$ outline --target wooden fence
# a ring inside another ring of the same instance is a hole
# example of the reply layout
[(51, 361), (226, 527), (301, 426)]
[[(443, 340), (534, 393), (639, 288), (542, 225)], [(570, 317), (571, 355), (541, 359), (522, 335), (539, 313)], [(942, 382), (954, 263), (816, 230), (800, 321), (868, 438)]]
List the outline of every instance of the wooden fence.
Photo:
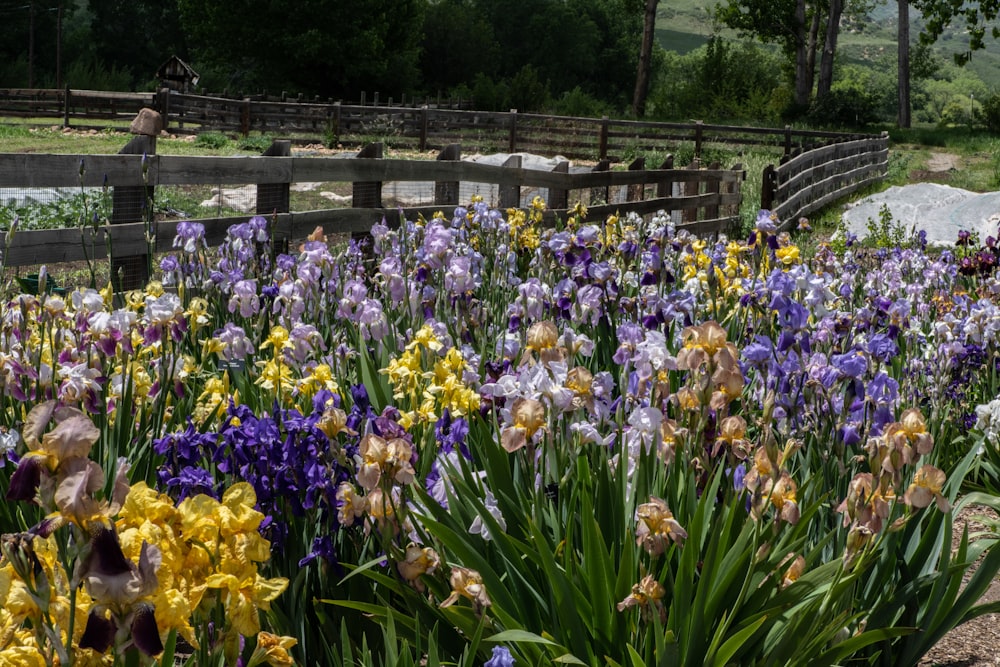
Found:
[[(731, 169), (689, 167), (675, 170), (671, 157), (657, 168), (647, 169), (642, 158), (633, 162), (627, 170), (611, 170), (607, 159), (590, 170), (570, 169), (568, 162), (558, 162), (552, 171), (523, 168), (520, 155), (512, 155), (502, 167), (458, 160), (459, 146), (449, 146), (434, 160), (381, 159), (382, 145), (368, 145), (353, 159), (290, 156), (290, 141), (277, 141), (266, 156), (248, 157), (155, 156), (155, 139), (137, 136), (119, 155), (70, 155), (0, 154), (0, 188), (77, 187), (112, 187), (116, 210), (128, 212), (111, 216), (114, 224), (101, 226), (95, 231), (75, 229), (18, 231), (9, 246), (1, 249), (7, 266), (78, 261), (105, 257), (105, 236), (109, 234), (115, 259), (148, 255), (146, 209), (143, 204), (156, 187), (224, 183), (257, 184), (257, 212), (273, 220), (272, 232), (279, 243), (304, 238), (318, 225), (327, 233), (366, 233), (376, 222), (429, 217), (458, 203), (461, 182), (495, 185), (500, 208), (516, 207), (534, 191), (550, 203), (545, 218), (565, 217), (578, 199), (589, 206), (589, 220), (601, 220), (613, 213), (651, 214), (660, 210), (673, 211), (683, 226), (696, 234), (714, 234), (738, 224), (742, 182), (745, 175), (739, 164)], [(289, 211), (289, 185), (302, 182), (349, 183), (352, 193), (350, 208), (300, 211)], [(382, 189), (387, 182), (420, 182), (432, 184), (429, 204), (404, 208), (383, 206)], [(250, 217), (203, 218), (209, 245), (221, 243), (229, 226)], [(152, 222), (155, 251), (170, 250), (178, 220)], [(120, 287), (131, 288), (140, 285), (145, 276), (138, 276)]]
[(784, 157), (778, 167), (770, 165), (764, 169), (762, 188), (761, 207), (775, 213), (785, 229), (797, 223), (799, 219), (885, 177), (888, 169), (888, 134), (884, 133), (879, 137), (831, 144)]
[(824, 142), (871, 138), (867, 135), (797, 129), (747, 127), (701, 123), (670, 123), (557, 116), (516, 112), (492, 112), (422, 107), (356, 105), (259, 96), (238, 98), (187, 94), (163, 89), (157, 93), (105, 93), (67, 89), (63, 90), (0, 89), (0, 115), (56, 119), (66, 126), (81, 125), (93, 119), (129, 121), (142, 106), (153, 107), (163, 115), (168, 131), (183, 133), (214, 131), (246, 135), (253, 131), (289, 139), (357, 144), (379, 141), (402, 149), (439, 150), (456, 142), (475, 152), (534, 152), (573, 158), (624, 161), (626, 157), (654, 151), (667, 152), (668, 147), (691, 146), (695, 156), (701, 156), (707, 145), (772, 146), (787, 154)]

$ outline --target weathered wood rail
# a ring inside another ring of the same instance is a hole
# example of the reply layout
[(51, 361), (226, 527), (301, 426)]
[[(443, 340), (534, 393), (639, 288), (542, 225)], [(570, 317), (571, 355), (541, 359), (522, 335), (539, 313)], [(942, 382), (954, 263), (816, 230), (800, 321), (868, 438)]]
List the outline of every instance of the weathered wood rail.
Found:
[(884, 132), (880, 137), (830, 144), (784, 157), (779, 166), (768, 165), (763, 176), (761, 206), (774, 212), (786, 230), (803, 217), (884, 178), (888, 169), (888, 135)]
[(691, 146), (696, 157), (709, 145), (745, 145), (779, 147), (785, 155), (824, 142), (866, 138), (872, 135), (785, 128), (747, 127), (701, 123), (676, 123), (556, 116), (552, 115), (436, 108), (427, 104), (419, 107), (357, 105), (255, 96), (239, 98), (181, 93), (164, 89), (156, 93), (105, 93), (67, 89), (63, 90), (0, 89), (0, 115), (57, 120), (66, 126), (84, 124), (93, 118), (130, 121), (140, 107), (149, 106), (160, 112), (170, 132), (192, 133), (210, 130), (245, 135), (254, 132), (307, 141), (338, 141), (347, 145), (378, 141), (387, 142), (395, 148), (436, 151), (456, 142), (475, 152), (533, 152), (577, 158), (623, 161), (629, 156), (680, 146)]
[[(460, 151), (456, 145), (442, 151), (437, 160), (380, 159), (381, 146), (373, 143), (352, 159), (290, 156), (290, 142), (276, 142), (269, 155), (250, 157), (206, 157), (126, 154), (77, 156), (73, 155), (0, 154), (0, 188), (77, 187), (108, 187), (139, 193), (162, 186), (235, 183), (257, 184), (258, 212), (273, 220), (272, 232), (279, 243), (304, 238), (318, 225), (327, 233), (366, 233), (374, 223), (433, 216), (435, 212), (459, 205), (459, 183), (468, 182), (497, 185), (499, 201), (491, 202), (501, 208), (518, 207), (525, 188), (536, 189), (550, 204), (545, 218), (566, 217), (576, 201), (568, 196), (574, 191), (589, 208), (589, 219), (600, 220), (611, 214), (633, 211), (641, 215), (675, 210), (684, 227), (696, 234), (716, 234), (738, 223), (744, 173), (739, 164), (732, 169), (673, 168), (672, 157), (656, 169), (646, 169), (642, 159), (635, 160), (627, 170), (610, 170), (606, 160), (590, 171), (571, 171), (567, 162), (558, 163), (552, 171), (522, 168), (520, 156), (512, 155), (503, 167), (455, 159)], [(107, 257), (105, 236), (109, 234), (114, 258), (148, 255), (147, 224), (155, 236), (154, 251), (169, 251), (175, 235), (177, 221), (146, 222), (144, 208), (129, 205), (132, 220), (112, 215), (113, 224), (85, 230), (73, 229), (16, 232), (9, 247), (1, 247), (7, 267), (76, 261)], [(335, 182), (352, 184), (353, 193), (351, 208), (301, 211), (289, 211), (289, 184), (301, 182)], [(383, 182), (433, 182), (433, 204), (403, 208), (382, 206)], [(250, 218), (246, 216), (202, 219), (210, 246), (221, 243), (229, 226)], [(610, 190), (625, 194), (625, 201), (611, 202)]]

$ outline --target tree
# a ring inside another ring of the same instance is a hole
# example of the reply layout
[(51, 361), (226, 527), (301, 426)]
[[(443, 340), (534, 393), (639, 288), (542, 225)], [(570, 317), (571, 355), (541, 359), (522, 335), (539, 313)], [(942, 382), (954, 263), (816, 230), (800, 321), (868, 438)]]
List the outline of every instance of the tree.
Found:
[[(429, 3), (424, 18), (420, 63), (424, 85), (429, 93), (448, 92), (461, 85), (471, 86), (477, 75), (481, 73), (490, 77), (496, 76), (502, 48), (495, 36), (492, 25), (477, 9), (471, 0), (442, 0)], [(469, 36), (465, 39), (442, 39), (443, 36), (459, 36)]]
[(120, 68), (130, 76), (132, 87), (139, 87), (153, 80), (158, 67), (172, 55), (187, 59), (188, 55), (184, 31), (181, 26), (177, 0), (90, 0), (88, 4), (91, 15), (90, 30), (94, 53), (105, 68)]
[(49, 0), (0, 0), (0, 18), (4, 25), (4, 38), (0, 43), (0, 81), (6, 81), (7, 85), (32, 87), (50, 85), (56, 68), (57, 36), (57, 19), (60, 4), (72, 4)]
[(984, 41), (988, 25), (993, 24), (989, 30), (993, 38), (1000, 38), (1000, 26), (995, 24), (1000, 12), (1000, 0), (971, 0), (967, 2), (956, 0), (912, 0), (911, 5), (923, 14), (924, 26), (920, 36), (921, 41), (926, 44), (934, 43), (954, 20), (965, 20), (965, 30), (969, 36), (968, 51), (954, 55), (957, 64), (963, 65), (971, 58), (974, 51), (984, 48)]
[(648, 95), (655, 31), (655, 20), (659, 0), (645, 0), (642, 40), (637, 70), (636, 83), (632, 105), (633, 115), (638, 118), (642, 117), (645, 113), (646, 100)]
[[(222, 87), (295, 91), (328, 96), (357, 97), (363, 91), (380, 91), (386, 96), (411, 92), (419, 86), (420, 29), (427, 0), (219, 0), (178, 0), (183, 27), (190, 36), (195, 67), (204, 75), (211, 73)], [(449, 38), (462, 39), (466, 36), (456, 35)]]
[(817, 84), (817, 99), (822, 99), (830, 92), (833, 80), (833, 68), (839, 33), (840, 20), (845, 6), (845, 0), (830, 0), (830, 5), (825, 38), (823, 44), (823, 49), (821, 58), (819, 78)]
[(900, 128), (911, 128), (911, 96), (910, 63), (909, 0), (897, 0), (898, 8), (898, 31), (897, 35), (898, 57), (898, 108), (897, 123)]
[(786, 56), (790, 57), (794, 65), (795, 104), (803, 109), (808, 105), (812, 87), (812, 74), (808, 52), (809, 42), (806, 25), (808, 7), (806, 0), (726, 0), (726, 4), (719, 4), (716, 8), (716, 18), (723, 24), (740, 32), (743, 36), (756, 38), (765, 43), (775, 43), (781, 45)]

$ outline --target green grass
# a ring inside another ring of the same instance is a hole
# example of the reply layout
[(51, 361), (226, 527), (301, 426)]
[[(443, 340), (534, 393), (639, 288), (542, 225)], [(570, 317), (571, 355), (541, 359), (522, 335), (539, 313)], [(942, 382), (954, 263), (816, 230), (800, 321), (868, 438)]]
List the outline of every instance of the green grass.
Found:
[(700, 47), (707, 43), (709, 36), (696, 33), (687, 32), (679, 30), (662, 28), (658, 28), (654, 31), (657, 42), (667, 50), (676, 52), (683, 55)]
[[(0, 127), (0, 152), (11, 153), (20, 153), (24, 152), (62, 154), (117, 154), (133, 136), (121, 128), (92, 131), (80, 131), (64, 132), (60, 128), (44, 127), (33, 128), (26, 125), (8, 124), (9, 119), (4, 118)], [(271, 144), (271, 136), (254, 133), (245, 138), (231, 139), (220, 133), (204, 133), (214, 138), (200, 140), (194, 136), (170, 136), (157, 138), (157, 155), (241, 155), (259, 153)]]

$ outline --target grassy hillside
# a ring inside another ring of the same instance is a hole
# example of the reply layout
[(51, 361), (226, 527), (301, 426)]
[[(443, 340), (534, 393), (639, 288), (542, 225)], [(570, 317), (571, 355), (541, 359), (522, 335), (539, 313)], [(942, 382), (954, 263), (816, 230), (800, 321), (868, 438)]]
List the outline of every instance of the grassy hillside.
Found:
[[(713, 0), (670, 0), (661, 4), (658, 11), (656, 36), (663, 48), (683, 54), (695, 49), (704, 44), (713, 31), (712, 9), (717, 3)], [(869, 63), (883, 53), (896, 51), (896, 3), (888, 2), (876, 6), (870, 14), (870, 20), (845, 24), (841, 34), (838, 51), (844, 61)], [(985, 50), (973, 54), (972, 60), (967, 66), (992, 89), (1000, 89), (1000, 40), (987, 39)], [(966, 51), (967, 41), (961, 30), (951, 27), (935, 45), (934, 49), (942, 57), (951, 59), (954, 53)], [(911, 33), (915, 40), (920, 28), (920, 22), (911, 9), (912, 23)], [(734, 31), (722, 30), (720, 35), (736, 38)]]

